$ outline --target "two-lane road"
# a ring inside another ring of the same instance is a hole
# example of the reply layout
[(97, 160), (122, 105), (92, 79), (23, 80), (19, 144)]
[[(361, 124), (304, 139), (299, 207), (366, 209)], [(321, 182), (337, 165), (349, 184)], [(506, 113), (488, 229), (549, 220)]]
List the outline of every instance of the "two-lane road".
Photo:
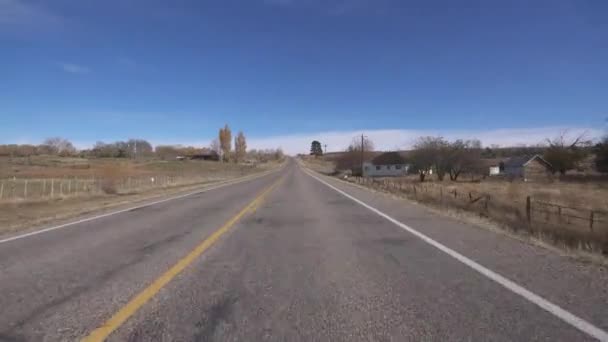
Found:
[[(283, 170), (257, 179), (11, 241), (0, 243), (0, 341), (57, 341), (105, 338), (114, 341), (133, 341), (382, 340), (404, 341), (409, 340), (581, 341), (608, 338), (608, 276), (602, 267), (581, 263), (494, 232), (483, 230), (436, 215), (418, 206), (373, 193), (327, 178), (311, 175), (292, 161)], [(493, 276), (504, 276), (508, 283)]]

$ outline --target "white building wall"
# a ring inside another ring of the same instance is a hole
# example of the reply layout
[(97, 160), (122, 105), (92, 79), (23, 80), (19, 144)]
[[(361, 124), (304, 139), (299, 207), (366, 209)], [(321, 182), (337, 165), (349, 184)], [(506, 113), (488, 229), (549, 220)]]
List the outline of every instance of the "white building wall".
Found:
[(406, 175), (410, 165), (405, 164), (397, 165), (375, 165), (371, 163), (365, 162), (363, 168), (363, 175), (366, 177), (387, 177), (402, 176)]

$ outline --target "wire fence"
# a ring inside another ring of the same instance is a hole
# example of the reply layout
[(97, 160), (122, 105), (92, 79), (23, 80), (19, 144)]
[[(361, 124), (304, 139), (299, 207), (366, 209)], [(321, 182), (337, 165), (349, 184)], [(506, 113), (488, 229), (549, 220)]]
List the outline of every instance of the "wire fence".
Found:
[(526, 215), (529, 222), (535, 222), (542, 221), (546, 223), (553, 222), (558, 224), (579, 225), (585, 225), (592, 231), (597, 227), (605, 225), (608, 221), (608, 212), (599, 210), (572, 207), (559, 204), (535, 200), (530, 195), (526, 199)]
[(181, 176), (160, 175), (156, 176), (139, 176), (114, 178), (92, 177), (35, 178), (18, 178), (0, 179), (0, 202), (32, 201), (81, 196), (86, 196), (106, 194), (121, 194), (137, 192), (154, 189), (159, 189), (177, 186), (200, 184), (224, 179), (223, 177), (201, 176)]
[(497, 194), (469, 191), (434, 183), (416, 183), (397, 178), (393, 179), (383, 178), (379, 179), (356, 177), (348, 177), (348, 181), (385, 192), (399, 194), (420, 201), (443, 207), (463, 209), (467, 211), (471, 211), (507, 224), (515, 229), (524, 229), (535, 232), (543, 232), (557, 237), (570, 239), (573, 245), (581, 241), (594, 244), (603, 251), (608, 252), (608, 212), (591, 208), (576, 207), (543, 201), (536, 199), (532, 196), (511, 196), (504, 194)]

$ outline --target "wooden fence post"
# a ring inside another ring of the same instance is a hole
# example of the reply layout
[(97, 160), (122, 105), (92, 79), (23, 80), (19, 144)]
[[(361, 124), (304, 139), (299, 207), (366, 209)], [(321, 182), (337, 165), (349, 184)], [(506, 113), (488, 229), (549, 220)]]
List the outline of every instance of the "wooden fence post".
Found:
[(72, 194), (71, 193), (72, 183), (72, 179), (70, 178), (68, 182), (68, 195)]
[(27, 177), (24, 181), (24, 199), (27, 199), (27, 190), (28, 184), (28, 180)]
[(0, 200), (2, 199), (4, 190), (4, 181), (3, 179), (0, 185)]
[(51, 198), (55, 197), (54, 196), (54, 178), (52, 178), (51, 181)]
[(594, 214), (594, 211), (592, 211), (594, 210), (590, 211), (590, 229), (593, 233)]
[(528, 223), (531, 223), (531, 198), (532, 197), (528, 196), (526, 198), (526, 215)]
[(46, 193), (46, 178), (44, 178), (43, 181), (43, 185), (42, 190), (41, 197), (44, 198)]

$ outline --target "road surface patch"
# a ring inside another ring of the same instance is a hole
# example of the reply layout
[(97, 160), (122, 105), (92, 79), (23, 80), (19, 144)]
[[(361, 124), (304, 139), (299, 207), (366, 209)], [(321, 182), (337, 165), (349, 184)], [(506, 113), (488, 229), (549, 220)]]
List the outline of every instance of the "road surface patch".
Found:
[(305, 169), (305, 173), (321, 183), (344, 196), (380, 216), (427, 243), (476, 271), (491, 280), (539, 307), (586, 334), (598, 340), (608, 342), (608, 333), (583, 319), (556, 305), (510, 280), (436, 241), (386, 214), (323, 180)]
[(151, 299), (165, 286), (180, 273), (212, 246), (232, 227), (244, 216), (255, 211), (263, 202), (265, 198), (272, 190), (276, 188), (283, 178), (281, 178), (275, 182), (259, 194), (255, 199), (242, 209), (221, 227), (213, 233), (173, 266), (133, 298), (100, 327), (94, 330), (81, 341), (86, 342), (91, 342), (104, 341), (111, 333), (117, 329), (132, 316), (145, 304)]

